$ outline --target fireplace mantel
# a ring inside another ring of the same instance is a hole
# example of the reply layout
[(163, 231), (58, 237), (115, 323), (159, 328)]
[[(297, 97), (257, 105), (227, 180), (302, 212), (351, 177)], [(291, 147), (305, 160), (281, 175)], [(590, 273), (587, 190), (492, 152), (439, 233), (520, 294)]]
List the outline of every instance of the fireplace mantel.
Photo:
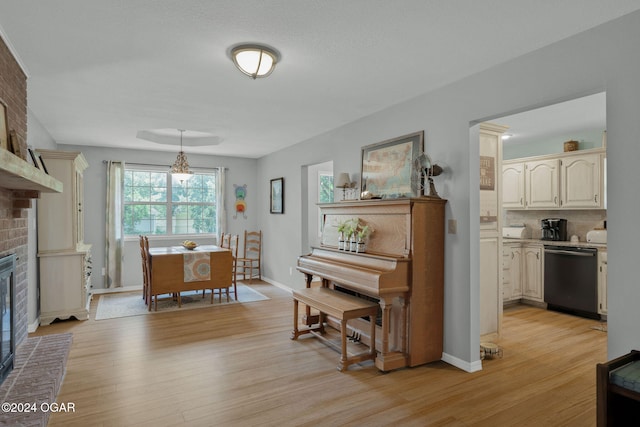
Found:
[(44, 192), (59, 193), (63, 191), (63, 183), (35, 167), (19, 157), (6, 150), (0, 150), (0, 187), (12, 190), (27, 190), (36, 191), (33, 198), (37, 198), (40, 192)]

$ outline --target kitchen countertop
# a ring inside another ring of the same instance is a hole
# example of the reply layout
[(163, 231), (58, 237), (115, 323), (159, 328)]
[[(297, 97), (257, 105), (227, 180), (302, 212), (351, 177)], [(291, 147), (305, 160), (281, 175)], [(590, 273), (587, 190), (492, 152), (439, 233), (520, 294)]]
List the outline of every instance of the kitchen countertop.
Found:
[(582, 241), (575, 243), (568, 241), (553, 241), (537, 239), (529, 239), (509, 238), (503, 237), (503, 243), (516, 243), (537, 244), (541, 244), (547, 246), (559, 246), (582, 247), (595, 248), (601, 251), (607, 251), (607, 245), (602, 243), (594, 243)]

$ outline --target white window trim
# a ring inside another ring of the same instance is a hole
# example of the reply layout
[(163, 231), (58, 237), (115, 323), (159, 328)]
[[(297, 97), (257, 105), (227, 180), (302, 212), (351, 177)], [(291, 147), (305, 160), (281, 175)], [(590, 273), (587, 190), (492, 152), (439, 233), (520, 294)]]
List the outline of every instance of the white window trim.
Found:
[[(172, 234), (147, 234), (150, 240), (160, 241), (165, 240), (169, 241), (186, 237), (195, 238), (202, 238), (206, 239), (217, 238), (217, 232), (212, 233)], [(164, 166), (154, 165), (145, 165), (125, 164), (125, 172), (130, 171), (162, 172), (170, 175), (168, 168)], [(167, 186), (167, 202), (151, 202), (148, 204), (155, 204), (167, 206), (167, 208), (171, 207), (173, 202), (171, 202), (172, 194), (172, 186)], [(219, 179), (219, 173), (218, 168), (214, 169), (203, 169), (199, 168), (193, 171), (198, 174), (215, 174)], [(124, 234), (124, 240), (129, 241), (138, 240), (138, 234)], [(169, 209), (167, 209), (167, 231), (171, 230), (169, 223), (171, 219)], [(123, 202), (124, 206), (136, 202)], [(219, 226), (217, 218), (216, 219), (216, 231)], [(216, 192), (222, 191), (220, 188), (216, 188)], [(216, 180), (216, 186), (218, 187), (218, 180)], [(216, 209), (221, 208), (216, 206)]]

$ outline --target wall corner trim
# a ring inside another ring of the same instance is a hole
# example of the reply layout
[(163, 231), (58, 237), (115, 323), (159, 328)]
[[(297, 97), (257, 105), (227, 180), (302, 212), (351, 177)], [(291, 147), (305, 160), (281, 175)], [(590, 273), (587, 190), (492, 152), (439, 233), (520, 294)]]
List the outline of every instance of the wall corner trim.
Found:
[(26, 66), (20, 57), (17, 51), (12, 44), (9, 38), (4, 30), (0, 24), (0, 37), (4, 42), (18, 64), (28, 80), (29, 76), (30, 78), (28, 70)]

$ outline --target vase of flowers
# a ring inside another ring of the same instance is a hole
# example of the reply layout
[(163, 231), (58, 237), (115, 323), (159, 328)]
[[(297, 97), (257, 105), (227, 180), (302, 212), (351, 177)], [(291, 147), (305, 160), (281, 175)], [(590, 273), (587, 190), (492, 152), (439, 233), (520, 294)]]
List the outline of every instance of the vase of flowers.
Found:
[(352, 218), (340, 222), (336, 225), (338, 232), (338, 249), (358, 253), (364, 253), (366, 249), (366, 242), (369, 235), (373, 232), (373, 228), (369, 225), (362, 224), (359, 218)]
[(352, 252), (357, 252), (357, 247), (356, 232), (353, 232), (351, 235), (349, 243), (349, 250)]
[(338, 240), (338, 250), (344, 250), (345, 241), (344, 232), (345, 231), (339, 231)]
[(353, 234), (357, 226), (357, 219), (352, 218), (340, 222), (337, 224), (338, 236), (338, 250), (351, 251), (350, 241)]
[(366, 240), (373, 230), (372, 226), (366, 225), (359, 225), (359, 227), (356, 234), (357, 234), (356, 253), (365, 253), (366, 249)]

